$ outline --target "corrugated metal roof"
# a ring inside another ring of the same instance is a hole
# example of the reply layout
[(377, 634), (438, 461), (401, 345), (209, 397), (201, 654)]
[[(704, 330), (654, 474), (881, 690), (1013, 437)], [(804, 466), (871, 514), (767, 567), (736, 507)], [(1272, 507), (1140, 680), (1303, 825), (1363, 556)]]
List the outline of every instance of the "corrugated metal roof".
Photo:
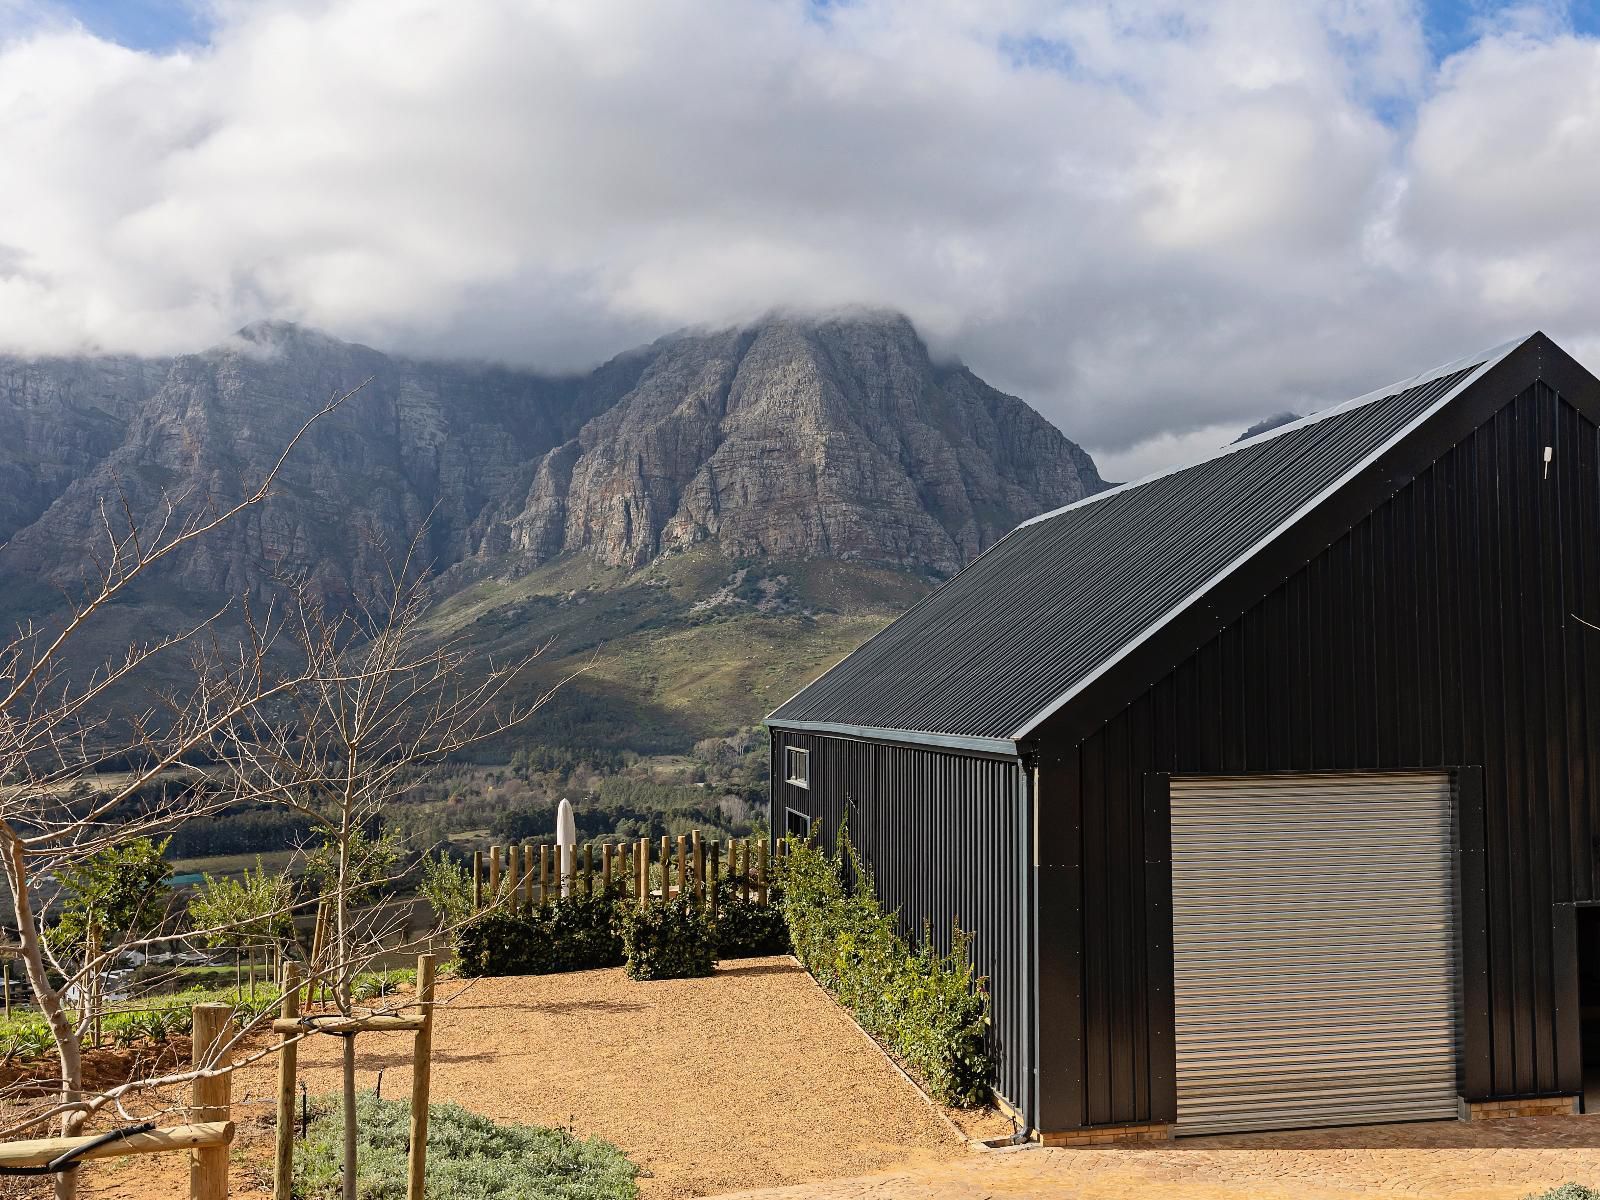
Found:
[(1005, 751), (1098, 676), (1339, 487), (1516, 346), (1520, 339), (1233, 445), (1204, 460), (1116, 488), (1024, 523), (930, 596), (772, 713), (770, 723), (866, 736), (906, 733), (941, 744)]

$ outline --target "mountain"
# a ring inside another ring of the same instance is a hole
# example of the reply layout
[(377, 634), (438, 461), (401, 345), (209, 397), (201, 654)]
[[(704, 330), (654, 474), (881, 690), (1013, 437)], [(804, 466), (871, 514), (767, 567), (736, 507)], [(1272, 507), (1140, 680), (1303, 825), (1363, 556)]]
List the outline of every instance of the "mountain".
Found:
[[(130, 630), (157, 633), (227, 594), (271, 594), (277, 573), (305, 573), (333, 604), (364, 599), (390, 557), (426, 523), (425, 553), (438, 575), (436, 628), (465, 632), (485, 649), (508, 650), (554, 639), (551, 671), (607, 648), (581, 685), (601, 727), (614, 725), (613, 698), (665, 741), (751, 720), (1027, 517), (1103, 487), (1091, 458), (1020, 400), (993, 389), (960, 364), (936, 362), (908, 321), (891, 313), (819, 319), (773, 317), (744, 328), (677, 333), (574, 376), (390, 355), (284, 323), (259, 323), (205, 352), (163, 360), (112, 358), (0, 360), (0, 543), (0, 616), (28, 616), (86, 570), (106, 497), (152, 514), (170, 494), (224, 505), (242, 496), (306, 418), (331, 396), (362, 387), (294, 450), (269, 503), (248, 512), (143, 585), (97, 650), (107, 652)], [(737, 664), (760, 656), (754, 675)]]
[(607, 565), (641, 567), (662, 554), (709, 542), (731, 558), (835, 558), (954, 573), (1024, 517), (1102, 486), (1091, 459), (1021, 401), (996, 391), (960, 365), (935, 364), (908, 320), (893, 316), (820, 321), (774, 319), (753, 327), (663, 340), (649, 349), (649, 364), (626, 395), (541, 459), (525, 496), (491, 511), (482, 523), (479, 555), (517, 555), (536, 565), (566, 552), (585, 552)]

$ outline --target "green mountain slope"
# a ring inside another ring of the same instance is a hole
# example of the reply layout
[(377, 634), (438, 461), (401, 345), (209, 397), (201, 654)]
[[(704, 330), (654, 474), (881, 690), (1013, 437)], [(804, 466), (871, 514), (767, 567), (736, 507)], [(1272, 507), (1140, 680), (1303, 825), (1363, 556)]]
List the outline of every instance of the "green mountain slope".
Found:
[(693, 741), (759, 722), (767, 712), (926, 594), (934, 580), (910, 572), (831, 560), (749, 563), (732, 561), (706, 546), (661, 558), (638, 570), (603, 566), (586, 555), (567, 555), (515, 578), (480, 578), (443, 599), (430, 614), (430, 633), (467, 638), (475, 650), (500, 658), (546, 647), (525, 691), (574, 675), (551, 704), (522, 734), (529, 740), (632, 749), (646, 754), (685, 750)]

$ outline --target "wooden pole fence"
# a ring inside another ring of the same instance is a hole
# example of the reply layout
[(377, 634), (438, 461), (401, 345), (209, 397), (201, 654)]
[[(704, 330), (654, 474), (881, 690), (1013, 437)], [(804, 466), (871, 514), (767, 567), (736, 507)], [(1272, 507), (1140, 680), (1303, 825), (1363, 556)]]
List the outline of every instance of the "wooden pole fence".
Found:
[[(571, 848), (566, 858), (550, 843), (497, 846), (473, 852), (473, 893), (475, 910), (502, 903), (519, 912), (558, 901), (563, 881), (570, 881), (570, 897), (594, 897), (597, 885), (603, 894), (620, 884), (624, 898), (631, 895), (643, 908), (654, 896), (666, 901), (685, 894), (717, 907), (723, 900), (713, 892), (718, 882), (726, 882), (725, 897), (765, 905), (771, 901), (771, 874), (783, 852), (783, 842), (772, 846), (766, 839), (708, 839), (698, 829), (687, 834), (642, 837), (630, 842), (589, 842)], [(316, 945), (319, 950), (324, 936), (324, 915), (320, 910)], [(485, 863), (488, 887), (484, 887)]]

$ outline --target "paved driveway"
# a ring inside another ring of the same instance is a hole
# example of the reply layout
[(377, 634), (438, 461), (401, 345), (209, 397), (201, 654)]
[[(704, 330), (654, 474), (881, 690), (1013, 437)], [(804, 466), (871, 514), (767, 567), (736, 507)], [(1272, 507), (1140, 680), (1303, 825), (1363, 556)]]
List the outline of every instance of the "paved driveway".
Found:
[(1548, 1117), (1474, 1123), (1450, 1122), (1187, 1139), (1156, 1147), (1075, 1150), (1049, 1149), (973, 1153), (963, 1158), (824, 1183), (735, 1193), (739, 1200), (974, 1200), (981, 1198), (1040, 1197), (1158, 1200), (1364, 1200), (1424, 1197), (1455, 1200), (1517, 1200), (1570, 1180), (1600, 1187), (1600, 1117)]

